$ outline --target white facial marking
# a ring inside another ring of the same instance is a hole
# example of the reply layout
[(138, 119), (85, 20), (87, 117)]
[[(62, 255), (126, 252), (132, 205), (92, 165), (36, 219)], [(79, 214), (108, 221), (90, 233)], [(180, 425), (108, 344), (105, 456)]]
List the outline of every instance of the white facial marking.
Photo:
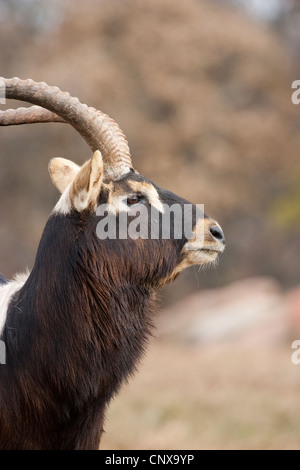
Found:
[(184, 256), (183, 261), (176, 267), (176, 272), (180, 272), (187, 267), (194, 265), (202, 265), (212, 263), (217, 260), (219, 254), (223, 252), (225, 248), (225, 246), (223, 242), (213, 237), (210, 231), (210, 227), (219, 225), (211, 219), (200, 219), (197, 223), (193, 231), (195, 235), (194, 238), (186, 242), (182, 252)]
[(17, 292), (22, 288), (26, 281), (30, 273), (28, 271), (21, 274), (17, 274), (14, 279), (6, 284), (0, 285), (0, 334), (2, 333), (6, 320), (7, 316), (7, 312), (10, 301), (16, 292)]
[(156, 208), (159, 212), (164, 213), (164, 206), (161, 201), (159, 197), (159, 195), (156, 189), (152, 186), (152, 187), (147, 188), (146, 195), (151, 205)]
[(107, 208), (109, 212), (115, 215), (117, 215), (119, 212), (123, 207), (120, 208), (120, 198), (122, 203), (122, 201), (125, 196), (115, 195), (114, 196), (113, 192), (112, 190), (109, 194), (108, 199)]
[[(157, 191), (150, 183), (146, 182), (129, 181), (128, 183), (131, 188), (133, 193), (140, 193), (142, 195), (149, 201), (150, 205), (157, 209), (159, 212), (164, 213), (164, 206), (161, 201), (159, 195)], [(113, 213), (118, 213), (120, 210), (128, 212), (129, 210), (128, 206), (126, 202), (127, 198), (131, 196), (132, 193), (124, 194), (115, 194), (112, 192), (109, 197), (109, 204), (111, 207)], [(121, 204), (119, 203), (121, 199)]]

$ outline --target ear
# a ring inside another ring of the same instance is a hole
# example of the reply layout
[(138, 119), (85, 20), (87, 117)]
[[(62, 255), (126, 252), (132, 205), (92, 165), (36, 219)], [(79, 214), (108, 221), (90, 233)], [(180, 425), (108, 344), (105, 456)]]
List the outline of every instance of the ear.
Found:
[(80, 169), (80, 167), (71, 161), (63, 158), (53, 158), (49, 163), (48, 167), (49, 171), (52, 181), (58, 190), (63, 193), (67, 186), (74, 180)]
[(70, 201), (73, 208), (79, 212), (80, 212), (86, 209), (92, 210), (97, 207), (97, 202), (101, 187), (103, 175), (103, 162), (101, 153), (97, 150), (93, 155), (94, 156), (81, 167), (72, 184), (70, 190)]

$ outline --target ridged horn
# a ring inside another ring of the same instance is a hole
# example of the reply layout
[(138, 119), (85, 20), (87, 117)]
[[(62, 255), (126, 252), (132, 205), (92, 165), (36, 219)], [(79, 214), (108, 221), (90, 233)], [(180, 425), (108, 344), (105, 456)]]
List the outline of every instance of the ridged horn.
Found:
[(5, 98), (14, 99), (28, 102), (36, 105), (29, 108), (20, 108), (13, 110), (7, 110), (0, 112), (0, 125), (10, 125), (41, 122), (63, 122), (68, 123), (77, 130), (87, 143), (92, 151), (100, 150), (102, 154), (105, 168), (105, 178), (117, 180), (133, 169), (128, 143), (117, 123), (108, 116), (100, 111), (81, 103), (77, 98), (73, 97), (67, 92), (63, 92), (57, 87), (50, 86), (43, 82), (37, 83), (30, 79), (24, 80), (15, 77), (10, 79), (0, 78), (0, 85), (5, 87)]

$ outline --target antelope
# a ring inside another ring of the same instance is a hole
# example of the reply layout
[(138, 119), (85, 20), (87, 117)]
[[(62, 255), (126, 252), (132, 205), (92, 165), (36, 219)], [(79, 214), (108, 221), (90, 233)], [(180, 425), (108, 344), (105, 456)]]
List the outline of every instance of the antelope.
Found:
[[(61, 195), (50, 216), (43, 231), (32, 270), (11, 280), (0, 276), (0, 339), (5, 345), (6, 357), (5, 364), (0, 364), (0, 449), (99, 449), (106, 410), (110, 401), (135, 371), (151, 333), (157, 290), (178, 276), (188, 266), (214, 263), (225, 246), (224, 234), (218, 223), (207, 215), (196, 216), (195, 205), (160, 187), (138, 173), (133, 167), (128, 144), (123, 133), (115, 122), (102, 112), (83, 104), (58, 88), (28, 80), (1, 78), (0, 82), (7, 98), (30, 102), (30, 107), (0, 111), (0, 124), (4, 126), (40, 122), (69, 123), (85, 139), (93, 155), (81, 166), (65, 158), (55, 158), (50, 161), (49, 170), (52, 181)], [(129, 212), (128, 225), (132, 219), (129, 210), (133, 208), (149, 213), (153, 208), (155, 226), (159, 228), (158, 237), (99, 237), (99, 222), (110, 213), (118, 226), (124, 213)], [(164, 209), (175, 204), (183, 208), (187, 204), (192, 207), (192, 233), (188, 239), (182, 231), (181, 236), (174, 236), (174, 225), (168, 239), (162, 236), (161, 226)], [(107, 211), (100, 216), (98, 211), (104, 204)], [(203, 235), (200, 239), (196, 235), (200, 224)]]

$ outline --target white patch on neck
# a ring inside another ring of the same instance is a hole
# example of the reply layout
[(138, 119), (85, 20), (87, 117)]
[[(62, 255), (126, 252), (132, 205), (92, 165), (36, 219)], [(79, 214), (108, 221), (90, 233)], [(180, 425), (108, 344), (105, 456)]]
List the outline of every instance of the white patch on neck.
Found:
[(71, 212), (72, 208), (70, 200), (69, 193), (70, 187), (72, 183), (68, 185), (68, 186), (62, 194), (59, 200), (55, 206), (53, 210), (54, 213), (67, 214), (69, 214)]
[(13, 296), (17, 292), (22, 288), (30, 274), (28, 270), (27, 272), (16, 275), (13, 280), (10, 281), (6, 284), (0, 285), (0, 334), (1, 334), (6, 321), (9, 304)]

